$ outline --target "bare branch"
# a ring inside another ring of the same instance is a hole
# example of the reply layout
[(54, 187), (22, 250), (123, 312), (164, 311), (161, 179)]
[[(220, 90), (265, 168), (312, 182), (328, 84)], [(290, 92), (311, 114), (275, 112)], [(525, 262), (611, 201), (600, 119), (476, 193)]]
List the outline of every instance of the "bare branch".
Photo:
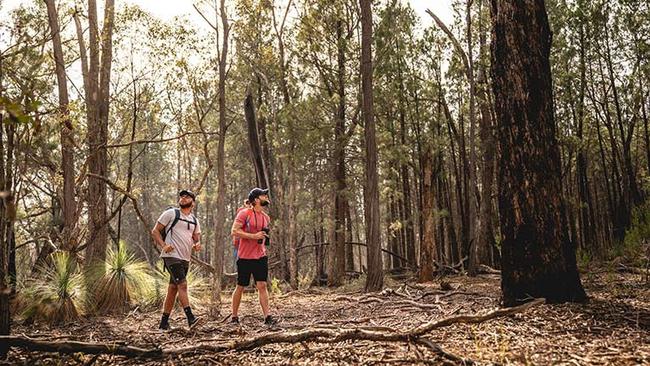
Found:
[(215, 132), (207, 131), (203, 132), (199, 131), (192, 131), (190, 132), (186, 132), (174, 137), (155, 139), (147, 139), (135, 140), (131, 142), (127, 143), (115, 144), (105, 146), (108, 148), (113, 148), (128, 147), (132, 145), (143, 144), (156, 143), (160, 143), (172, 141), (184, 138), (185, 137), (193, 135), (219, 135), (219, 132)]

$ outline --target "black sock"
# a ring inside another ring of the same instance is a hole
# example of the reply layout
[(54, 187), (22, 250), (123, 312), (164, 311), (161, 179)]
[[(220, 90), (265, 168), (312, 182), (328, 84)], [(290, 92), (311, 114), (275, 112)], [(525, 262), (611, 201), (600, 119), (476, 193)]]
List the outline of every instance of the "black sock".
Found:
[(193, 314), (190, 306), (184, 308), (185, 313), (188, 319), (190, 319), (194, 318), (194, 316)]
[(170, 314), (166, 313), (164, 313), (162, 314), (161, 323), (159, 324), (163, 325), (164, 324), (168, 324), (168, 322)]

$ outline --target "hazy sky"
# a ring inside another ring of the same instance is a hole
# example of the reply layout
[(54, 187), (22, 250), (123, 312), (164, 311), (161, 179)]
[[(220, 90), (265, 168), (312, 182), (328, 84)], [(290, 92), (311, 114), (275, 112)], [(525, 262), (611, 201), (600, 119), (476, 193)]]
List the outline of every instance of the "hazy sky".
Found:
[[(203, 21), (193, 8), (193, 0), (115, 0), (118, 6), (122, 3), (130, 3), (139, 5), (163, 20), (168, 20), (178, 15), (189, 15), (190, 20), (195, 23), (200, 27), (206, 26)], [(452, 17), (451, 0), (400, 0), (403, 1), (408, 1), (420, 17), (424, 26), (431, 25), (431, 18), (424, 12), (427, 8), (432, 10), (447, 24), (451, 23)], [(7, 13), (22, 3), (29, 3), (34, 0), (0, 0), (0, 19), (5, 19)], [(99, 1), (100, 4), (104, 2)]]

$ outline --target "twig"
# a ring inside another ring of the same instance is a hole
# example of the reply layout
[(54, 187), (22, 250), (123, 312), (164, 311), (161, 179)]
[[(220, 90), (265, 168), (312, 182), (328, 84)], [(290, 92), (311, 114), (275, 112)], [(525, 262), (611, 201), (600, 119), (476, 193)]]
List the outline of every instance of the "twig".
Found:
[(459, 363), (463, 365), (473, 365), (475, 362), (469, 359), (465, 359), (452, 353), (448, 352), (444, 350), (437, 344), (427, 338), (421, 338), (416, 341), (416, 343), (426, 346), (426, 347), (442, 357), (455, 362)]

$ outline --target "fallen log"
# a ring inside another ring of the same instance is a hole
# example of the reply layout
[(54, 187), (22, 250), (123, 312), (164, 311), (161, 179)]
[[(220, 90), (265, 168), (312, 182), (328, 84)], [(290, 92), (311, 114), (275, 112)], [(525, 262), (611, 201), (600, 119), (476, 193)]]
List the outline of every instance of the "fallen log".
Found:
[[(400, 342), (425, 344), (431, 349), (443, 349), (428, 340), (423, 340), (426, 334), (436, 329), (460, 323), (478, 323), (499, 317), (503, 317), (522, 312), (545, 301), (544, 299), (536, 299), (532, 301), (515, 307), (498, 309), (482, 315), (461, 315), (432, 321), (406, 331), (393, 330), (385, 332), (355, 328), (345, 328), (337, 330), (317, 328), (292, 333), (282, 332), (275, 332), (248, 339), (231, 341), (215, 344), (204, 344), (172, 349), (166, 349), (156, 348), (148, 349), (117, 343), (92, 343), (72, 341), (44, 341), (22, 336), (0, 336), (0, 341), (11, 347), (19, 347), (27, 350), (66, 353), (108, 354), (132, 357), (156, 358), (186, 354), (194, 354), (210, 352), (245, 351), (272, 344), (285, 343), (315, 342), (322, 343), (335, 343), (351, 340), (361, 340), (383, 342)], [(446, 357), (451, 354), (444, 352), (440, 354)]]
[(131, 357), (137, 357), (155, 358), (163, 356), (163, 350), (159, 348), (155, 348), (147, 349), (115, 343), (93, 343), (74, 341), (49, 341), (39, 340), (21, 336), (0, 336), (0, 341), (4, 342), (11, 347), (17, 347), (33, 351), (57, 352), (58, 353), (69, 354), (78, 353), (119, 355)]

